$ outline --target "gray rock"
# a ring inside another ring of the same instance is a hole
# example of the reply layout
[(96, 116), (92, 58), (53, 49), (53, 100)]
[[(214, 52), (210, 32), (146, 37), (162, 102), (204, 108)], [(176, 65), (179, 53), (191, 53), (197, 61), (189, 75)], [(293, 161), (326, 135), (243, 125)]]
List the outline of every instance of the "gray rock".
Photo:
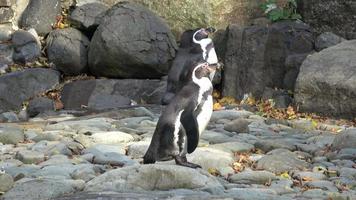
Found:
[(34, 151), (26, 150), (21, 150), (23, 151), (19, 151), (16, 155), (16, 158), (23, 162), (23, 163), (28, 164), (36, 164), (41, 162), (45, 160), (45, 155), (42, 153)]
[(62, 98), (61, 99), (64, 104), (65, 109), (77, 109), (82, 107), (82, 105), (86, 106), (91, 109), (98, 110), (109, 109), (121, 107), (126, 107), (131, 105), (131, 100), (140, 103), (158, 104), (164, 89), (164, 84), (162, 87), (163, 82), (159, 80), (122, 79), (117, 80), (98, 79), (98, 80), (77, 81), (65, 85), (61, 94)]
[(308, 56), (301, 67), (296, 84), (295, 95), (295, 102), (300, 105), (300, 110), (303, 112), (314, 112), (326, 115), (331, 115), (340, 117), (351, 118), (355, 117), (356, 102), (354, 101), (356, 92), (356, 81), (355, 68), (356, 58), (354, 57), (356, 50), (356, 40), (352, 40), (343, 42), (335, 46), (325, 49), (318, 53)]
[(14, 180), (13, 180), (12, 176), (11, 176), (8, 174), (1, 174), (0, 172), (0, 192), (6, 192), (12, 188), (14, 184)]
[(65, 164), (61, 164), (59, 165), (45, 166), (31, 175), (33, 177), (47, 177), (61, 179), (71, 179), (71, 175), (75, 170), (79, 168), (79, 165)]
[(31, 0), (29, 4), (23, 13), (21, 19), (19, 23), (21, 28), (26, 29), (30, 28), (34, 28), (40, 35), (45, 35), (51, 31), (52, 29), (52, 24), (56, 24), (56, 17), (61, 14), (61, 1), (57, 0), (52, 1), (42, 0)]
[(33, 61), (38, 58), (41, 54), (41, 47), (38, 40), (37, 39), (34, 35), (27, 31), (21, 30), (17, 30), (19, 31), (15, 31), (12, 35), (12, 42), (14, 46), (14, 50), (13, 59), (16, 62), (25, 64), (25, 63)]
[(48, 69), (40, 68), (34, 68), (32, 69), (27, 69), (23, 71), (6, 74), (0, 77), (0, 113), (11, 110), (16, 110), (21, 108), (23, 101), (35, 96), (39, 93), (52, 89), (55, 85), (59, 83), (60, 74), (56, 71)]
[(300, 67), (308, 55), (314, 53), (313, 52), (309, 53), (297, 54), (288, 55), (285, 61), (286, 71), (287, 71), (284, 77), (283, 83), (283, 87), (284, 89), (294, 91), (296, 79), (297, 79), (299, 73)]
[[(344, 149), (340, 149), (342, 150), (338, 151), (336, 156), (335, 159), (346, 160), (356, 160), (356, 148), (346, 148)], [(329, 158), (331, 158), (330, 156)]]
[(90, 147), (90, 148), (85, 150), (84, 152), (96, 152), (98, 151), (105, 154), (106, 153), (112, 153), (124, 154), (126, 153), (124, 145), (117, 144), (113, 145), (100, 144), (96, 144)]
[(45, 167), (46, 166), (55, 165), (72, 164), (72, 162), (67, 156), (63, 155), (54, 155), (52, 156), (47, 160), (43, 162), (39, 163), (39, 166)]
[(235, 174), (230, 177), (230, 181), (234, 182), (232, 183), (245, 184), (265, 184), (270, 182), (276, 178), (275, 174), (272, 173), (267, 171), (243, 171), (243, 172)]
[(215, 149), (208, 147), (199, 147), (192, 153), (188, 155), (187, 156), (188, 161), (197, 164), (199, 164), (203, 169), (207, 170), (211, 168), (211, 169), (215, 169), (219, 170), (221, 168), (229, 167), (234, 162), (234, 158), (232, 153), (230, 152), (226, 152), (221, 150)]
[(71, 177), (75, 180), (85, 180), (83, 181), (87, 182), (96, 177), (96, 172), (94, 168), (94, 166), (88, 165), (87, 165), (80, 168), (76, 169), (71, 173)]
[(72, 130), (92, 133), (94, 132), (105, 131), (111, 130), (113, 119), (109, 118), (102, 117), (98, 117), (98, 118), (85, 119), (81, 120), (72, 120), (74, 121), (69, 120), (61, 122), (59, 122), (55, 124), (50, 124), (45, 127), (46, 130), (67, 130), (65, 131)]
[(1, 113), (0, 116), (0, 122), (19, 122), (19, 119), (17, 115), (15, 114), (17, 113), (11, 112), (3, 112), (5, 113)]
[(298, 180), (301, 180), (310, 179), (314, 181), (321, 180), (326, 180), (327, 178), (327, 176), (322, 173), (318, 172), (298, 171), (300, 172), (293, 173), (292, 177)]
[[(332, 32), (345, 38), (350, 39), (356, 39), (356, 22), (349, 16), (355, 16), (356, 12), (355, 9), (355, 5), (353, 1), (341, 2), (337, 0), (326, 0), (322, 2), (314, 1), (302, 0), (298, 2), (298, 11), (303, 17), (303, 21), (310, 25), (314, 28), (314, 32), (320, 34), (326, 32)], [(335, 15), (335, 13), (344, 13), (341, 15)]]
[(210, 144), (215, 144), (229, 142), (233, 141), (231, 136), (224, 133), (212, 131), (206, 130), (201, 134), (201, 139), (207, 140)]
[(283, 196), (279, 196), (275, 190), (266, 188), (233, 188), (229, 190), (227, 190), (227, 196), (231, 196), (229, 197), (234, 198), (238, 197), (239, 199), (250, 200), (262, 199), (275, 200), (283, 200), (291, 199), (286, 197), (284, 199)]
[(287, 171), (296, 170), (303, 170), (309, 168), (310, 166), (306, 161), (300, 160), (296, 154), (287, 150), (275, 154), (269, 155), (267, 155), (258, 160), (257, 163), (256, 169), (266, 170), (275, 173), (282, 173)]
[(37, 97), (31, 100), (30, 101), (27, 110), (30, 117), (33, 117), (37, 115), (46, 111), (53, 111), (54, 109), (54, 104), (53, 100), (49, 99), (45, 97)]
[(16, 144), (20, 142), (24, 141), (24, 134), (23, 130), (16, 126), (6, 126), (0, 125), (0, 143), (9, 144)]
[(289, 125), (293, 128), (304, 131), (308, 131), (315, 130), (316, 127), (311, 120), (303, 119), (294, 119), (296, 120), (291, 120), (289, 121)]
[(83, 155), (83, 158), (90, 162), (94, 164), (109, 165), (114, 166), (118, 166), (122, 167), (125, 166), (129, 166), (138, 165), (138, 162), (131, 159), (127, 156), (122, 154), (114, 153), (116, 152), (111, 152), (103, 153), (94, 149), (90, 149), (90, 150), (84, 152), (87, 154)]
[(356, 169), (354, 168), (348, 168), (344, 167), (340, 169), (340, 177), (344, 177), (352, 180), (356, 180)]
[(31, 164), (30, 165), (24, 164), (20, 165), (22, 166), (13, 166), (6, 169), (6, 173), (10, 174), (14, 179), (16, 181), (25, 177), (29, 177), (34, 173), (39, 170), (40, 170), (40, 166), (35, 165)]
[(150, 144), (150, 142), (148, 141), (139, 141), (141, 142), (136, 142), (129, 145), (128, 144), (128, 148), (127, 155), (133, 158), (134, 159), (138, 159), (143, 157), (147, 150)]
[(217, 111), (213, 112), (213, 113), (211, 117), (211, 121), (214, 122), (219, 121), (217, 120), (223, 119), (234, 120), (238, 118), (247, 118), (252, 115), (253, 115), (253, 113), (248, 111), (242, 110), (219, 110), (221, 111)]
[(212, 193), (221, 193), (224, 189), (217, 179), (206, 172), (202, 170), (198, 170), (174, 165), (142, 165), (138, 166), (128, 167), (110, 171), (88, 182), (84, 191), (111, 191), (122, 192), (133, 191), (137, 192), (144, 191), (160, 190), (183, 189), (206, 190), (214, 191)]
[(69, 17), (71, 24), (80, 29), (85, 31), (89, 33), (93, 33), (99, 24), (98, 22), (102, 19), (96, 19), (98, 18), (102, 18), (103, 13), (105, 13), (109, 8), (110, 7), (102, 3), (96, 2), (92, 2), (94, 3), (90, 3), (80, 6), (76, 7), (72, 12)]
[(7, 170), (9, 168), (19, 166), (23, 164), (21, 161), (14, 159), (6, 159), (8, 160), (1, 161), (0, 164), (0, 168), (4, 170)]
[(312, 188), (320, 189), (325, 190), (332, 192), (338, 192), (338, 190), (336, 186), (331, 182), (329, 181), (325, 181), (321, 180), (319, 181), (315, 181), (307, 182), (306, 181), (305, 186)]
[(65, 29), (58, 29), (50, 32), (50, 33), (46, 40), (47, 46), (46, 46), (49, 62), (52, 62), (55, 66), (55, 67), (66, 75), (78, 75), (87, 71), (88, 59), (87, 55), (89, 43), (89, 40), (86, 36), (76, 29), (72, 28), (67, 28)]
[(343, 38), (331, 32), (327, 32), (320, 34), (316, 39), (315, 43), (315, 47), (317, 51), (320, 51), (326, 48), (328, 48), (336, 45), (340, 43), (345, 41), (346, 39)]
[(223, 92), (223, 96), (231, 96), (241, 100), (245, 94), (251, 93), (255, 97), (260, 98), (266, 87), (276, 88), (283, 88), (283, 81), (286, 74), (285, 65), (286, 58), (290, 55), (307, 53), (313, 51), (314, 44), (314, 38), (310, 27), (306, 24), (295, 21), (282, 21), (266, 26), (257, 26), (241, 27), (237, 25), (230, 25), (227, 30), (227, 44), (225, 58)]
[(90, 45), (89, 56), (89, 64), (90, 70), (94, 75), (99, 76), (130, 78), (157, 78), (167, 73), (171, 62), (174, 58), (177, 47), (173, 36), (165, 22), (147, 9), (139, 5), (126, 2), (115, 4), (106, 14), (106, 16), (94, 34)]
[(123, 132), (117, 131), (112, 131), (110, 132), (97, 132), (90, 136), (90, 137), (95, 143), (106, 144), (113, 144), (122, 143), (126, 143), (130, 142), (134, 140), (134, 137), (131, 135)]
[(82, 190), (84, 187), (84, 181), (80, 180), (67, 180), (63, 179), (41, 178), (24, 178), (16, 183), (14, 187), (2, 196), (3, 200), (22, 199), (34, 200), (43, 199), (52, 199), (60, 196), (66, 194), (71, 193)]
[(224, 143), (217, 144), (211, 145), (209, 145), (210, 148), (219, 149), (227, 152), (234, 153), (238, 152), (239, 153), (245, 152), (249, 152), (254, 149), (254, 145), (248, 144), (249, 143), (235, 142), (226, 142)]
[(340, 150), (346, 148), (355, 148), (356, 146), (356, 129), (349, 129), (342, 132), (337, 135), (336, 136), (332, 143), (332, 149), (335, 150)]
[(282, 139), (272, 139), (268, 140), (264, 139), (258, 141), (254, 144), (256, 148), (260, 149), (265, 152), (268, 152), (272, 150), (282, 148), (290, 150), (296, 150), (296, 146), (292, 143)]
[(234, 120), (229, 123), (225, 124), (224, 128), (226, 131), (240, 133), (248, 133), (249, 131), (249, 126), (248, 128), (249, 122), (247, 120), (243, 119), (238, 119)]

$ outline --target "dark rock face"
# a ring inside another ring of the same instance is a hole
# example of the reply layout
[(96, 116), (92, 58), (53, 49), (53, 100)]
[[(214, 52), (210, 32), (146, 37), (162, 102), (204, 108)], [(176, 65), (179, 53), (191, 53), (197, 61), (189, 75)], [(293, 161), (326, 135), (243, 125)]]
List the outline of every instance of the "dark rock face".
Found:
[(88, 32), (92, 34), (95, 30), (99, 24), (100, 23), (97, 22), (101, 20), (96, 18), (100, 18), (101, 14), (102, 14), (110, 8), (106, 5), (102, 3), (89, 3), (78, 7), (70, 14), (69, 19), (71, 22), (71, 24), (84, 31)]
[(344, 41), (345, 41), (345, 39), (331, 32), (326, 32), (321, 34), (316, 38), (315, 45), (315, 49), (318, 51), (320, 51), (324, 49), (338, 44)]
[(84, 106), (90, 109), (98, 110), (121, 107), (131, 105), (131, 100), (139, 103), (158, 104), (160, 103), (160, 99), (163, 93), (165, 86), (165, 82), (158, 80), (148, 80), (130, 79), (116, 80), (98, 79), (96, 80), (77, 81), (65, 85), (61, 94), (65, 109), (78, 109)]
[(21, 63), (31, 62), (32, 61), (39, 57), (41, 53), (41, 47), (39, 43), (34, 36), (30, 33), (26, 31), (22, 30), (17, 30), (19, 31), (14, 32), (12, 36), (12, 41), (14, 48), (13, 60), (16, 62)]
[(305, 59), (309, 54), (312, 54), (312, 52), (308, 52), (310, 53), (294, 54), (287, 56), (285, 61), (286, 73), (283, 80), (283, 87), (284, 89), (294, 91), (296, 79), (297, 79), (300, 68), (300, 67)]
[(59, 29), (52, 31), (49, 35), (47, 39), (47, 52), (49, 61), (55, 64), (56, 68), (62, 72), (67, 75), (78, 75), (86, 71), (87, 71), (88, 59), (87, 55), (88, 51), (89, 41), (87, 37), (79, 31), (73, 28), (68, 28), (66, 29)]
[(283, 81), (287, 71), (285, 65), (286, 58), (291, 55), (298, 54), (304, 54), (312, 51), (314, 46), (314, 38), (309, 26), (303, 23), (284, 21), (275, 23), (270, 26), (253, 26), (244, 28), (236, 25), (229, 26), (227, 32), (227, 44), (225, 58), (223, 92), (224, 96), (231, 96), (240, 99), (247, 93), (251, 93), (256, 97), (261, 97), (265, 87), (278, 88), (283, 88)]
[(54, 109), (54, 104), (53, 100), (43, 97), (33, 98), (29, 103), (28, 108), (27, 110), (30, 117), (33, 117), (43, 112), (48, 111), (53, 111)]
[(43, 92), (52, 88), (59, 83), (60, 75), (58, 71), (48, 69), (38, 68), (33, 68), (22, 71), (6, 74), (0, 77), (0, 113), (3, 112), (20, 109), (23, 102), (24, 101), (36, 95), (41, 92)]
[(316, 0), (312, 1), (308, 0), (302, 0), (298, 1), (299, 13), (301, 13), (305, 22), (316, 29), (319, 34), (325, 32), (332, 32), (337, 34), (345, 38), (350, 39), (356, 39), (356, 2), (353, 0)]
[(129, 78), (157, 78), (162, 76), (167, 73), (171, 62), (174, 58), (176, 49), (177, 49), (175, 40), (168, 27), (164, 21), (145, 8), (135, 4), (124, 2), (115, 5), (107, 12), (102, 22), (94, 34), (90, 45), (89, 54), (89, 64), (90, 70), (94, 75), (99, 76)]
[(300, 106), (300, 111), (315, 112), (327, 115), (333, 115), (339, 117), (355, 117), (356, 105), (356, 56), (356, 40), (352, 40), (350, 41), (346, 41), (335, 46), (325, 49), (320, 52), (307, 57), (300, 69), (300, 72), (296, 83), (295, 100)]
[(52, 26), (56, 21), (57, 14), (58, 15), (60, 15), (61, 9), (61, 1), (59, 0), (50, 0), (52, 1), (44, 0), (31, 0), (29, 4), (22, 15), (21, 19), (19, 23), (21, 28), (27, 29), (28, 28), (33, 28), (41, 35), (45, 35), (51, 31), (52, 30)]

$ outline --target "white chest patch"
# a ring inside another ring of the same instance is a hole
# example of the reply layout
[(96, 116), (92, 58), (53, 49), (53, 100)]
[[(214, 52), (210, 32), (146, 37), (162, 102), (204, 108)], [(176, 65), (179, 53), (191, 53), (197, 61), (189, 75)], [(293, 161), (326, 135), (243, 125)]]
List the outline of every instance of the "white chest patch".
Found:
[(181, 119), (181, 115), (184, 110), (183, 110), (179, 111), (179, 112), (175, 121), (174, 136), (174, 145), (177, 145), (178, 147), (178, 143), (179, 135), (178, 135), (180, 128), (181, 124), (180, 117)]
[(201, 112), (198, 114), (197, 118), (199, 133), (199, 135), (204, 131), (210, 120), (213, 110), (213, 99), (211, 95), (209, 95), (207, 99), (203, 104), (201, 108)]
[(204, 60), (210, 64), (217, 64), (218, 62), (217, 56), (216, 52), (214, 48), (211, 48), (207, 54), (207, 50), (208, 52), (207, 47), (214, 42), (212, 40), (211, 38), (206, 38), (199, 41), (198, 41), (194, 39), (194, 42), (200, 45), (203, 52), (202, 55)]

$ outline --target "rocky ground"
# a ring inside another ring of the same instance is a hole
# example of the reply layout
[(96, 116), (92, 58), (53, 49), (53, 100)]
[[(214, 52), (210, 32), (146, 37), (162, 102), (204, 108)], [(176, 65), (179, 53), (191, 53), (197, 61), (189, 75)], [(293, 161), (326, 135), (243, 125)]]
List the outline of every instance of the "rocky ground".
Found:
[(203, 169), (191, 169), (175, 165), (172, 161), (161, 162), (151, 165), (139, 164), (152, 136), (161, 109), (158, 105), (116, 110), (99, 113), (83, 113), (64, 111), (51, 116), (42, 114), (23, 123), (0, 123), (0, 190), (2, 194), (0, 198), (5, 200), (24, 199), (160, 199), (248, 199), (356, 199), (356, 128), (326, 124), (318, 124), (305, 120), (297, 120), (277, 121), (264, 118), (248, 111), (235, 109), (215, 111), (208, 128), (202, 135), (197, 150), (188, 156), (189, 161), (202, 165)]

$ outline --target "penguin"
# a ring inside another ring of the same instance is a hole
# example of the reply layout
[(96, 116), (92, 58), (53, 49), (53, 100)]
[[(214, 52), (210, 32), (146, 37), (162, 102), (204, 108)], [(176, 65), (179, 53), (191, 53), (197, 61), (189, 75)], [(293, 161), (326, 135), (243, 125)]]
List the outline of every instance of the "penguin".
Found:
[[(180, 41), (180, 45), (178, 50), (177, 55), (173, 62), (172, 66), (168, 74), (167, 84), (167, 88), (165, 93), (161, 101), (162, 105), (167, 105), (174, 96), (188, 81), (187, 72), (188, 74), (189, 67), (192, 62), (207, 62), (210, 64), (218, 64), (218, 59), (214, 47), (212, 39), (208, 37), (211, 33), (215, 32), (215, 29), (210, 27), (211, 28), (203, 28), (192, 30), (185, 31), (182, 35)], [(211, 80), (214, 76), (214, 73), (211, 74)]]
[(189, 71), (188, 75), (190, 78), (188, 82), (171, 100), (162, 113), (159, 119), (150, 144), (148, 149), (143, 158), (143, 164), (155, 163), (155, 162), (174, 158), (177, 165), (195, 168), (201, 167), (198, 165), (187, 161), (186, 154), (188, 153), (192, 153), (197, 147), (200, 135), (206, 127), (209, 121), (213, 111), (213, 100), (212, 96), (213, 86), (209, 76), (216, 71), (216, 66), (210, 65), (206, 62), (202, 63), (193, 64), (189, 67)]

